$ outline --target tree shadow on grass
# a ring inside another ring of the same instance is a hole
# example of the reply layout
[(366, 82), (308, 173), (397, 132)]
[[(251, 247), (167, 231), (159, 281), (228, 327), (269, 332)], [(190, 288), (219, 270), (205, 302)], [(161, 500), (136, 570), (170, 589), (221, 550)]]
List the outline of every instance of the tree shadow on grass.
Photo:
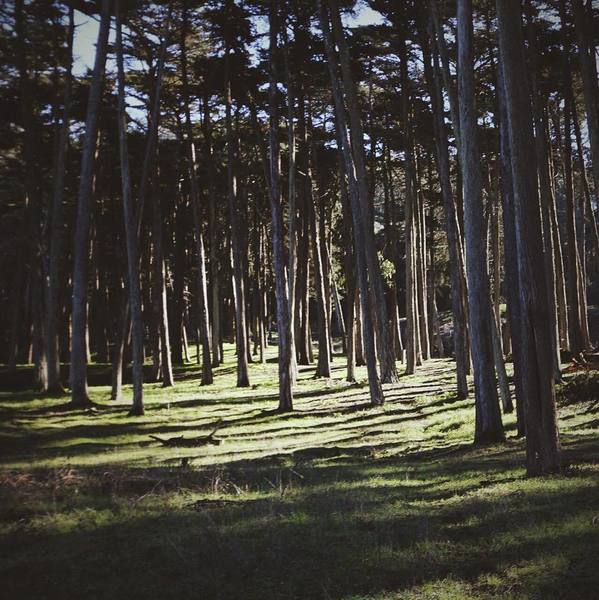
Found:
[[(115, 491), (106, 488), (104, 504), (97, 499), (102, 519), (95, 521), (92, 513), (80, 525), (43, 533), (26, 525), (0, 540), (3, 561), (0, 572), (6, 597), (55, 598), (142, 598), (281, 599), (391, 597), (412, 593), (414, 597), (426, 597), (423, 586), (438, 586), (441, 591), (458, 582), (475, 597), (593, 598), (599, 585), (596, 557), (599, 550), (599, 535), (591, 523), (592, 508), (599, 504), (599, 487), (591, 487), (587, 478), (574, 477), (565, 489), (555, 489), (553, 478), (525, 482), (521, 470), (512, 474), (519, 447), (498, 449), (492, 461), (471, 448), (441, 460), (427, 454), (378, 462), (355, 456), (346, 464), (309, 471), (292, 480), (292, 471), (255, 464), (246, 474), (273, 493), (257, 499), (229, 496), (231, 501), (198, 499), (177, 506), (161, 504), (160, 494), (147, 498), (152, 501), (121, 513), (111, 503)], [(208, 474), (181, 470), (179, 485), (192, 485)], [(145, 482), (149, 493), (169, 472), (161, 470)], [(403, 472), (411, 472), (416, 481), (402, 479)], [(107, 513), (113, 513), (113, 521), (105, 522)]]

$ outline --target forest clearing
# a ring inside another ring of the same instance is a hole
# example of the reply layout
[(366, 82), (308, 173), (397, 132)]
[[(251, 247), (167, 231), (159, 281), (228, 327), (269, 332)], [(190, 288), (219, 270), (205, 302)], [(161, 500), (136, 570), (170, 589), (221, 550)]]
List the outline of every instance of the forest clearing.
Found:
[(592, 0), (8, 0), (0, 5), (0, 597), (12, 600), (154, 598), (345, 600), (437, 599), (599, 600), (599, 2)]
[[(334, 359), (331, 380), (314, 379), (309, 369), (300, 370), (294, 413), (277, 414), (276, 354), (271, 351), (267, 365), (249, 364), (254, 389), (235, 388), (233, 347), (228, 348), (213, 387), (197, 388), (194, 365), (175, 371), (176, 387), (166, 391), (157, 384), (147, 385), (145, 417), (127, 417), (127, 404), (107, 401), (109, 386), (90, 387), (96, 409), (67, 411), (63, 399), (44, 399), (26, 392), (1, 395), (1, 547), (3, 592), (7, 598), (81, 597), (104, 598), (359, 598), (376, 600), (401, 598), (594, 598), (599, 584), (596, 559), (599, 548), (599, 402), (560, 402), (560, 430), (566, 468), (564, 477), (526, 479), (523, 441), (515, 437), (515, 419), (506, 418), (507, 442), (482, 448), (471, 446), (474, 423), (471, 403), (447, 392), (453, 377), (449, 360), (433, 360), (424, 372), (385, 386), (386, 402), (383, 407), (370, 407), (364, 368), (359, 368), (356, 385), (344, 381), (342, 360)], [(155, 438), (177, 440), (178, 447), (167, 447)], [(218, 423), (213, 443), (202, 443)]]

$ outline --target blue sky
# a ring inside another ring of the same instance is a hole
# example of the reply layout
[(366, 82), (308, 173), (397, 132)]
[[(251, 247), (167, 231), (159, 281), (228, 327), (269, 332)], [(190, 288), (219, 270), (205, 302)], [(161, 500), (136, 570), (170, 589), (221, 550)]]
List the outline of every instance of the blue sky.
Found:
[[(92, 68), (94, 59), (95, 45), (98, 29), (98, 22), (94, 19), (78, 11), (75, 11), (75, 22), (76, 28), (74, 42), (74, 73), (77, 75), (84, 74), (88, 67)], [(355, 17), (347, 18), (344, 19), (345, 24), (350, 26), (381, 23), (384, 19), (379, 13), (364, 5), (361, 1), (357, 7), (357, 13)], [(111, 31), (111, 40), (114, 35), (114, 28)]]

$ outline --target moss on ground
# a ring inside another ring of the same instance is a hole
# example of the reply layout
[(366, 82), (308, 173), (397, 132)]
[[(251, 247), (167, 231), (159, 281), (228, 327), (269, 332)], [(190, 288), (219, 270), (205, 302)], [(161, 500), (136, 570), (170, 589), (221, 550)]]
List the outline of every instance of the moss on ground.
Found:
[[(358, 384), (345, 383), (343, 358), (336, 358), (331, 381), (313, 379), (313, 369), (302, 368), (295, 394), (295, 413), (277, 415), (276, 361), (271, 353), (267, 365), (250, 365), (251, 388), (236, 389), (233, 348), (227, 348), (225, 365), (215, 371), (215, 385), (201, 388), (196, 364), (178, 370), (176, 388), (165, 390), (158, 384), (146, 385), (146, 416), (127, 417), (128, 399), (111, 404), (108, 386), (93, 386), (90, 394), (99, 407), (91, 411), (66, 411), (64, 399), (45, 399), (26, 391), (0, 394), (0, 578), (5, 598), (137, 598), (325, 599), (599, 598), (599, 406), (569, 394), (559, 412), (566, 467), (563, 477), (525, 479), (523, 442), (515, 437), (514, 415), (505, 415), (507, 443), (483, 448), (473, 448), (473, 402), (453, 397), (453, 364), (446, 360), (429, 361), (418, 373), (386, 387), (386, 406), (370, 408), (364, 370), (358, 369)], [(197, 440), (210, 432), (221, 419), (217, 445), (196, 446)], [(182, 445), (169, 448), (150, 436), (183, 438)]]

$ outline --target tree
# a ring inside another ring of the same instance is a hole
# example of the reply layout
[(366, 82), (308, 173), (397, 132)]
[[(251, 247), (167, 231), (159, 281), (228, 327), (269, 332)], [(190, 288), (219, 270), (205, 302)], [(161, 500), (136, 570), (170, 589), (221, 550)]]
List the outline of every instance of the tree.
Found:
[(519, 320), (522, 349), (520, 370), (524, 397), (517, 400), (525, 405), (526, 423), (527, 470), (529, 476), (559, 471), (560, 467), (559, 445), (551, 351), (551, 337), (546, 278), (544, 266), (540, 208), (536, 172), (528, 167), (528, 160), (535, 155), (530, 98), (526, 72), (522, 67), (525, 63), (522, 29), (513, 25), (521, 22), (520, 5), (519, 0), (497, 0), (497, 9), (499, 29), (500, 63), (505, 91), (514, 197), (520, 310)]
[(504, 437), (493, 365), (492, 331), (489, 317), (492, 313), (487, 267), (486, 232), (482, 193), (475, 98), (472, 47), (473, 26), (471, 0), (458, 0), (457, 8), (458, 26), (458, 82), (460, 137), (460, 163), (463, 178), (466, 251), (466, 271), (467, 275), (473, 369), (474, 373), (476, 418), (475, 441), (481, 443), (501, 441)]
[(92, 185), (98, 126), (98, 115), (107, 51), (111, 4), (110, 0), (102, 0), (101, 15), (92, 80), (88, 99), (77, 206), (74, 248), (72, 326), (71, 359), (71, 404), (78, 407), (90, 405), (87, 388), (87, 351), (86, 346), (87, 300), (89, 239), (92, 196)]
[(283, 223), (281, 206), (280, 177), (280, 156), (278, 134), (277, 85), (277, 57), (278, 51), (279, 19), (276, 0), (270, 0), (269, 9), (269, 132), (270, 195), (273, 257), (275, 275), (276, 301), (276, 308), (279, 354), (279, 411), (284, 412), (293, 410), (293, 398), (291, 386), (292, 379), (291, 342), (291, 322), (289, 314), (283, 243)]
[(130, 415), (144, 415), (143, 394), (143, 338), (139, 279), (137, 237), (135, 218), (135, 212), (132, 205), (129, 159), (127, 143), (127, 117), (125, 99), (125, 80), (122, 35), (122, 14), (119, 0), (115, 0), (117, 76), (118, 84), (118, 123), (123, 205), (127, 251), (128, 280), (129, 302), (131, 314), (133, 361), (133, 404)]

